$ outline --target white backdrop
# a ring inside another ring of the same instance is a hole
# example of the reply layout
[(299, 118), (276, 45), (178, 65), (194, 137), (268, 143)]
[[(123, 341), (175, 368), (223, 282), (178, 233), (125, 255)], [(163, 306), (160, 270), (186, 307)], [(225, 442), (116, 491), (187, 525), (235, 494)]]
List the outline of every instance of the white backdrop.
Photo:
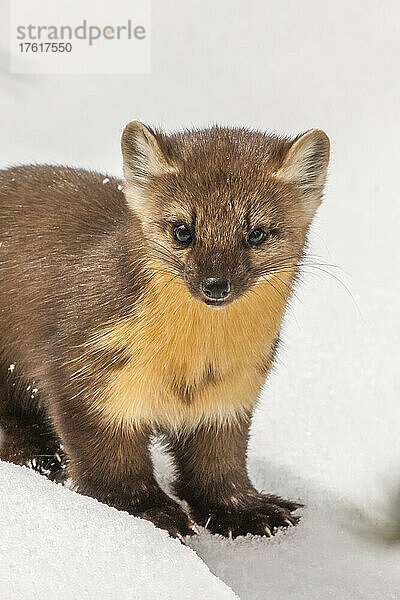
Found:
[(259, 485), (275, 492), (296, 494), (309, 501), (309, 517), (296, 532), (272, 543), (247, 540), (234, 546), (205, 536), (191, 543), (214, 571), (245, 598), (264, 598), (268, 588), (272, 598), (350, 598), (395, 598), (400, 585), (400, 553), (396, 544), (386, 542), (398, 529), (400, 518), (400, 380), (399, 369), (400, 321), (399, 245), (400, 205), (398, 188), (400, 115), (400, 3), (396, 0), (301, 1), (153, 0), (152, 67), (151, 75), (97, 76), (10, 76), (7, 72), (7, 9), (1, 6), (0, 166), (26, 162), (60, 162), (120, 174), (119, 136), (124, 124), (133, 118), (171, 129), (215, 123), (245, 125), (292, 135), (316, 126), (325, 129), (332, 141), (332, 160), (325, 202), (314, 226), (311, 251), (317, 262), (336, 266), (306, 269), (302, 284), (286, 320), (283, 349), (277, 368), (264, 394), (255, 422), (250, 455), (251, 470)]

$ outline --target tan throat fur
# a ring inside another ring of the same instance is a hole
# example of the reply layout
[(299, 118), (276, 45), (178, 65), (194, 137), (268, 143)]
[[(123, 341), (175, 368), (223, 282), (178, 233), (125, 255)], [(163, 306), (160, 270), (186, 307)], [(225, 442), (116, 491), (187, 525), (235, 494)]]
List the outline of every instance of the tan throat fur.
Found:
[(241, 298), (224, 308), (215, 310), (193, 298), (181, 281), (166, 274), (156, 274), (130, 316), (97, 333), (89, 342), (85, 355), (81, 357), (84, 366), (78, 372), (83, 373), (89, 368), (91, 352), (122, 353), (125, 359), (118, 367), (104, 370), (101, 374), (101, 384), (95, 393), (92, 409), (99, 413), (107, 426), (160, 426), (172, 431), (192, 430), (199, 424), (219, 424), (242, 417), (253, 408), (270, 367), (274, 343), (277, 337), (289, 294), (293, 273), (287, 272), (262, 281)]

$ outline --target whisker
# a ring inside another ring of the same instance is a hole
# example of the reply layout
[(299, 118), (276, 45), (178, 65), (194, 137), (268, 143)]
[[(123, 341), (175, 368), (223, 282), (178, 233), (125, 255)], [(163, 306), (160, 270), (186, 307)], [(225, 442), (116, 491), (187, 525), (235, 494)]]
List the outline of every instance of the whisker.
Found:
[[(340, 266), (322, 261), (319, 257), (294, 255), (283, 257), (277, 260), (270, 260), (254, 269), (252, 273), (254, 277), (269, 279), (267, 277), (276, 276), (280, 273), (286, 273), (291, 272), (295, 269), (299, 269), (307, 273), (308, 269), (318, 271), (331, 277), (340, 284), (349, 295), (353, 302), (359, 315), (363, 317), (355, 298), (349, 288), (340, 277), (330, 271), (330, 269), (335, 269), (343, 271)], [(285, 284), (285, 282), (281, 280), (281, 283)]]

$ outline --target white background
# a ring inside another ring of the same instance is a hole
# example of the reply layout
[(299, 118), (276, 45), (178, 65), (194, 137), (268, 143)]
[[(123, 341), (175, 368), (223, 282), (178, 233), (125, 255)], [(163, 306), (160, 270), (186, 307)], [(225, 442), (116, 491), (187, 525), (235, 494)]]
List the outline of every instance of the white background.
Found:
[(324, 128), (332, 140), (332, 159), (325, 201), (313, 230), (310, 263), (284, 325), (284, 345), (277, 368), (266, 389), (255, 420), (250, 453), (251, 472), (259, 486), (269, 491), (301, 497), (309, 503), (302, 525), (295, 531), (270, 541), (245, 539), (232, 544), (203, 534), (191, 544), (212, 569), (243, 598), (295, 598), (388, 599), (400, 596), (400, 553), (398, 541), (400, 517), (400, 378), (399, 187), (400, 3), (396, 0), (319, 2), (315, 0), (268, 2), (153, 0), (152, 21), (152, 74), (127, 76), (12, 76), (8, 74), (6, 10), (1, 13), (0, 166), (28, 162), (59, 162), (121, 174), (119, 136), (124, 124), (135, 118), (170, 130), (214, 123), (248, 126), (293, 135), (313, 127)]

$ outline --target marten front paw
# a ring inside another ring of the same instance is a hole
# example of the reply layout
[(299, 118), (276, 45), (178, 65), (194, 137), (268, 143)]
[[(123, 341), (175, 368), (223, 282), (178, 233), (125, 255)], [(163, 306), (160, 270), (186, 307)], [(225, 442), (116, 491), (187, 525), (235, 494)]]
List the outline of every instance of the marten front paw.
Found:
[(144, 510), (136, 511), (129, 511), (133, 514), (151, 522), (157, 527), (168, 531), (171, 536), (178, 538), (182, 541), (184, 536), (191, 536), (196, 534), (193, 523), (188, 516), (180, 506), (172, 500), (169, 502), (164, 504), (151, 506), (146, 507)]
[(205, 527), (213, 533), (232, 538), (248, 534), (261, 535), (269, 537), (275, 534), (278, 528), (284, 528), (297, 524), (300, 518), (292, 513), (303, 505), (274, 496), (258, 494), (253, 496), (237, 498), (232, 497), (228, 505), (215, 506), (206, 513), (202, 511), (196, 515), (196, 522)]

